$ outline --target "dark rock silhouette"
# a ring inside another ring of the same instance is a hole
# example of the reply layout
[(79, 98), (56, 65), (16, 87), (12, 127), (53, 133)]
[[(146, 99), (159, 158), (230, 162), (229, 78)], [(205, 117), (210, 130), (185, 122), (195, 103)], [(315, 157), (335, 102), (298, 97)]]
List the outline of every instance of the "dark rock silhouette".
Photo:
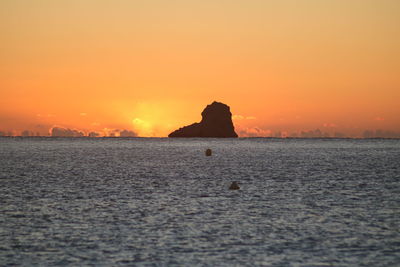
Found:
[(231, 190), (239, 190), (240, 188), (237, 182), (235, 181), (233, 182), (232, 183), (229, 188)]
[(207, 156), (211, 156), (212, 154), (212, 150), (211, 149), (207, 149), (205, 152), (206, 157)]
[(169, 134), (169, 137), (208, 137), (227, 138), (238, 137), (235, 131), (231, 116), (232, 116), (229, 106), (219, 102), (214, 101), (211, 105), (207, 105), (201, 114), (202, 118), (201, 122), (192, 124), (179, 129)]

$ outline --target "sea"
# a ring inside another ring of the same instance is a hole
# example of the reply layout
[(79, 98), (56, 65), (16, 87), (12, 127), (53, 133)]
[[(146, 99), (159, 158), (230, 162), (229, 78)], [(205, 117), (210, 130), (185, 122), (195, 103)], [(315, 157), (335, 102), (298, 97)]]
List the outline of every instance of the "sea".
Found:
[[(299, 139), (243, 138), (234, 139), (98, 138), (1, 137), (0, 142), (0, 266), (400, 266), (400, 140), (378, 139)], [(233, 180), (239, 184), (240, 190), (228, 190)], [(212, 156), (204, 155), (207, 148), (212, 150)]]

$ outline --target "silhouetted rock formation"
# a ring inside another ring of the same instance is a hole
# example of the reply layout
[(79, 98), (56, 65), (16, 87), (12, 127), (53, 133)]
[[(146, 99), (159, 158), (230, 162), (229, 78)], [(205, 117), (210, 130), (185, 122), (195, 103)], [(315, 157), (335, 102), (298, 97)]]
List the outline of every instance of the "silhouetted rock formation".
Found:
[(216, 102), (214, 101), (211, 105), (207, 105), (201, 114), (202, 118), (201, 122), (192, 124), (179, 129), (169, 134), (169, 137), (216, 137), (223, 138), (234, 137), (238, 137), (234, 129), (233, 123), (231, 118), (232, 114), (231, 114), (229, 106), (222, 103)]

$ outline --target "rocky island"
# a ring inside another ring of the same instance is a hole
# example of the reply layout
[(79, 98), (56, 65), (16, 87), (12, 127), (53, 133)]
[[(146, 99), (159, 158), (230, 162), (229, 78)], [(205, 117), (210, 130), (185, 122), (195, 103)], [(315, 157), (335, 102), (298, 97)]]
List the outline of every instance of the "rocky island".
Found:
[(181, 128), (169, 134), (168, 137), (204, 137), (227, 138), (234, 138), (238, 137), (234, 129), (234, 126), (232, 120), (232, 115), (230, 111), (230, 107), (228, 105), (218, 102), (214, 102), (206, 107), (201, 114), (203, 119), (198, 123), (194, 123), (190, 125)]

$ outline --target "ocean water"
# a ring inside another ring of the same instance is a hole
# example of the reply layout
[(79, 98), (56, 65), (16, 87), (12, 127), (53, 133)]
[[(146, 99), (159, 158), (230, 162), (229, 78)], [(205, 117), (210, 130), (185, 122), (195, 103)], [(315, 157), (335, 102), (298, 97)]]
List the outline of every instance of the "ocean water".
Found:
[[(0, 138), (0, 266), (17, 266), (208, 266), (400, 266), (400, 140), (268, 139), (262, 138), (244, 139), (88, 138)], [(228, 190), (231, 181), (237, 181), (242, 189), (236, 191)], [(210, 147), (214, 154), (207, 158), (204, 153)]]

